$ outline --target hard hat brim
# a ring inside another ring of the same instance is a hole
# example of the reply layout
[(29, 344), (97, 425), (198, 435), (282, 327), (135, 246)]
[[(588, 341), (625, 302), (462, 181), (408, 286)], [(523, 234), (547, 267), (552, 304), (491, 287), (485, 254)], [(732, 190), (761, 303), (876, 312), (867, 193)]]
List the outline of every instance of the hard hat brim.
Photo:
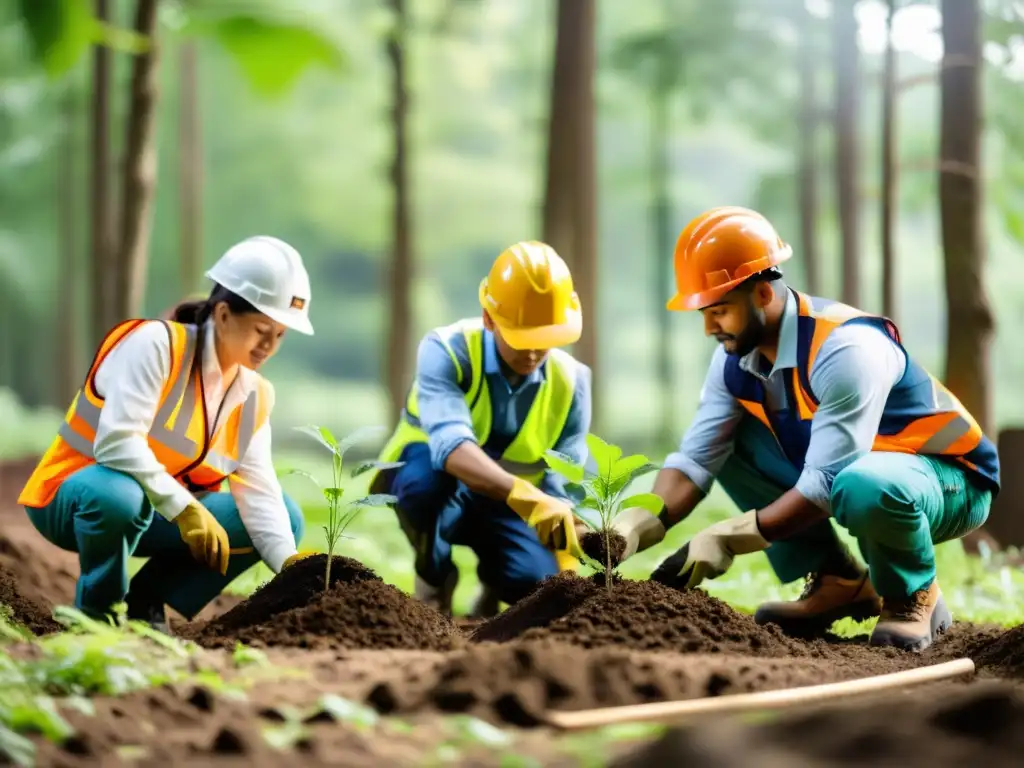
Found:
[(314, 336), (314, 331), (307, 315), (301, 312), (293, 310), (282, 310), (254, 305), (256, 309), (271, 319), (290, 329), (302, 334), (310, 336)]
[(569, 316), (566, 323), (543, 326), (520, 328), (506, 326), (494, 319), (504, 341), (515, 350), (540, 349), (550, 349), (570, 345), (578, 341), (582, 333), (582, 313), (576, 312)]

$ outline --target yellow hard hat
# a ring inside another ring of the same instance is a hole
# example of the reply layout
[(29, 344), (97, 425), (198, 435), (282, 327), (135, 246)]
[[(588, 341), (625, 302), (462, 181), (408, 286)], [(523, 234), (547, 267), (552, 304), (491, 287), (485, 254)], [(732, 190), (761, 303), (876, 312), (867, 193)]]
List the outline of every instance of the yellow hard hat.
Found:
[(536, 241), (523, 241), (510, 246), (497, 257), (487, 277), (481, 282), (479, 296), (481, 305), (489, 314), (506, 342), (515, 349), (546, 349), (571, 344), (578, 340), (582, 331), (582, 312), (579, 298), (574, 289), (571, 275), (564, 261), (550, 245)]

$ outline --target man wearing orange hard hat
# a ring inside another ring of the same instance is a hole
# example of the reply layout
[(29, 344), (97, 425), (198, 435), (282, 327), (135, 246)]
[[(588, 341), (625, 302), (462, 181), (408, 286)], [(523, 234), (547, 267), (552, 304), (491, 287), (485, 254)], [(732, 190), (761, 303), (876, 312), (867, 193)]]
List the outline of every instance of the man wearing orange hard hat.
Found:
[(416, 551), (416, 597), (449, 613), (458, 574), (450, 556), (452, 545), (468, 545), (479, 557), (478, 573), (484, 588), (472, 613), (480, 617), (496, 614), (500, 602), (513, 603), (530, 591), (538, 581), (574, 566), (579, 550), (575, 519), (561, 478), (547, 469), (543, 454), (552, 448), (583, 463), (591, 417), (591, 370), (559, 348), (576, 342), (582, 334), (582, 309), (567, 265), (549, 245), (533, 241), (514, 244), (499, 255), (478, 289), (482, 314), (428, 332), (419, 345), (416, 375), (396, 430), (380, 454), (381, 462), (400, 465), (382, 470), (372, 488), (393, 494), (402, 527)]
[[(983, 524), (1000, 483), (996, 448), (953, 394), (909, 356), (892, 321), (830, 300), (809, 296), (784, 285), (780, 267), (793, 253), (764, 216), (741, 207), (719, 207), (698, 215), (680, 234), (674, 253), (677, 294), (667, 305), (669, 310), (702, 312), (706, 334), (719, 341), (702, 389), (699, 410), (676, 451), (667, 458), (652, 490), (665, 502), (659, 518), (637, 509), (625, 511), (615, 525), (626, 538), (628, 555), (660, 542), (668, 528), (689, 515), (717, 480), (743, 514), (707, 527), (656, 568), (652, 579), (687, 589), (726, 573), (736, 555), (764, 551), (780, 581), (789, 582), (810, 574), (806, 588), (797, 601), (764, 603), (755, 614), (759, 623), (774, 623), (790, 634), (808, 636), (825, 633), (837, 618), (877, 619), (870, 643), (921, 651), (952, 623), (936, 579), (934, 545), (966, 535)], [(856, 538), (867, 567), (852, 555), (839, 538), (830, 517)]]

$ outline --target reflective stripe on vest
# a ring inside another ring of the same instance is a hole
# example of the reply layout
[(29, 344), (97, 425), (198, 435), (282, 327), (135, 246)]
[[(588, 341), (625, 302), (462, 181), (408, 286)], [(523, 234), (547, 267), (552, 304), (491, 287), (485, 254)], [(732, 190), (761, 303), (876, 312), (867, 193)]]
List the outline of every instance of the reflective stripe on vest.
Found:
[[(984, 438), (981, 428), (956, 397), (936, 378), (922, 369), (914, 369), (921, 371), (931, 385), (931, 397), (920, 403), (919, 414), (908, 418), (905, 425), (890, 434), (881, 428), (873, 443), (873, 450), (880, 451), (950, 456), (972, 469), (978, 469), (964, 457), (979, 446)], [(809, 386), (810, 377), (817, 356), (823, 344), (833, 330), (844, 323), (857, 318), (878, 320), (893, 341), (900, 343), (899, 330), (889, 321), (837, 302), (830, 302), (820, 309), (815, 309), (812, 298), (794, 290), (797, 297), (801, 322), (811, 321), (814, 325), (807, 351), (806, 362), (793, 369), (790, 391), (795, 399), (795, 409), (801, 421), (810, 421), (818, 408), (817, 400)], [(746, 398), (736, 398), (745, 409), (775, 433), (763, 404)], [(894, 418), (888, 413), (883, 416), (883, 426)], [(907, 357), (908, 369), (915, 364)]]
[[(512, 442), (495, 462), (511, 474), (536, 481), (547, 468), (542, 455), (556, 444), (567, 421), (575, 391), (575, 365), (572, 357), (560, 349), (551, 349), (545, 364), (545, 375), (524, 421)], [(459, 384), (470, 412), (474, 436), (482, 447), (491, 433), (493, 413), (484, 370), (484, 329), (481, 318), (460, 321), (435, 330), (455, 364)], [(427, 440), (418, 416), (417, 386), (414, 382), (410, 390), (398, 427), (380, 454), (381, 461), (396, 461), (407, 444)], [(457, 337), (465, 339), (470, 359), (469, 371), (464, 371), (452, 344)]]
[[(226, 415), (211, 437), (209, 422), (213, 417), (201, 403), (202, 385), (196, 350), (198, 330), (195, 326), (164, 322), (170, 338), (171, 369), (147, 438), (154, 455), (181, 484), (195, 491), (215, 488), (236, 470), (260, 425), (268, 418), (269, 399), (263, 395), (264, 383), (261, 379), (245, 401)], [(58, 435), (22, 492), (23, 503), (31, 506), (48, 503), (63, 480), (77, 470), (95, 462), (94, 443), (102, 412), (103, 397), (95, 388), (95, 375), (101, 364), (119, 343), (145, 321), (134, 320), (117, 325), (101, 343), (82, 389), (77, 393), (58, 431)]]

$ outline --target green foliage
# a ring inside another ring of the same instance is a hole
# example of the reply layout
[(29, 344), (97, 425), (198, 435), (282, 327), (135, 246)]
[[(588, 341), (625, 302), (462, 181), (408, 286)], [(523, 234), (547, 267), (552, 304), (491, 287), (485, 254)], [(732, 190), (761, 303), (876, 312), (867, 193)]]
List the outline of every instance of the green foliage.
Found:
[(20, 765), (30, 765), (34, 755), (34, 745), (20, 734), (29, 732), (38, 733), (55, 742), (62, 742), (75, 732), (60, 712), (57, 705), (76, 708), (90, 715), (93, 706), (86, 696), (94, 694), (115, 695), (189, 678), (192, 674), (196, 646), (156, 631), (144, 623), (125, 619), (123, 603), (113, 623), (94, 620), (74, 608), (63, 606), (56, 608), (53, 617), (66, 626), (66, 631), (38, 639), (12, 636), (5, 630), (5, 636), (33, 644), (35, 653), (15, 656), (0, 649), (0, 753)]
[(577, 463), (570, 457), (552, 450), (547, 451), (544, 458), (549, 467), (569, 480), (568, 490), (582, 493), (582, 498), (578, 503), (578, 510), (595, 510), (598, 514), (600, 523), (596, 526), (585, 513), (577, 515), (585, 522), (604, 536), (606, 562), (599, 565), (605, 571), (606, 585), (610, 590), (612, 575), (610, 539), (612, 522), (621, 508), (642, 507), (657, 515), (663, 504), (660, 498), (650, 493), (636, 494), (623, 498), (624, 492), (635, 479), (658, 469), (646, 456), (639, 454), (624, 456), (620, 447), (605, 441), (591, 432), (586, 439), (590, 456), (596, 467), (596, 472), (591, 471), (586, 465)]
[(343, 72), (347, 63), (347, 58), (339, 42), (329, 34), (328, 15), (296, 10), (293, 4), (274, 0), (263, 0), (259, 2), (226, 2), (222, 0), (185, 0), (182, 7), (187, 19), (181, 28), (184, 34), (205, 36), (216, 40), (236, 61), (254, 89), (263, 96), (279, 98), (291, 90), (301, 75), (316, 65), (338, 73)]
[[(359, 442), (372, 436), (377, 437), (386, 430), (381, 427), (368, 427), (357, 430), (339, 442), (327, 427), (305, 426), (296, 429), (311, 436), (330, 452), (332, 459), (332, 486), (320, 487), (329, 509), (328, 522), (324, 529), (327, 542), (327, 563), (325, 577), (325, 590), (329, 588), (331, 566), (335, 547), (347, 528), (363, 508), (390, 505), (397, 502), (396, 497), (386, 494), (369, 494), (353, 501), (344, 501), (345, 485), (344, 454)], [(371, 461), (362, 463), (351, 475), (352, 479), (370, 470), (385, 470), (402, 466), (403, 462), (384, 462)], [(319, 482), (310, 473), (300, 470), (290, 470), (289, 473), (302, 475), (310, 479), (319, 486)]]
[(130, 30), (112, 27), (101, 22), (92, 15), (90, 0), (18, 0), (18, 11), (27, 31), (34, 55), (51, 78), (62, 76), (74, 67), (94, 42), (130, 52), (144, 51), (146, 44), (145, 39)]

